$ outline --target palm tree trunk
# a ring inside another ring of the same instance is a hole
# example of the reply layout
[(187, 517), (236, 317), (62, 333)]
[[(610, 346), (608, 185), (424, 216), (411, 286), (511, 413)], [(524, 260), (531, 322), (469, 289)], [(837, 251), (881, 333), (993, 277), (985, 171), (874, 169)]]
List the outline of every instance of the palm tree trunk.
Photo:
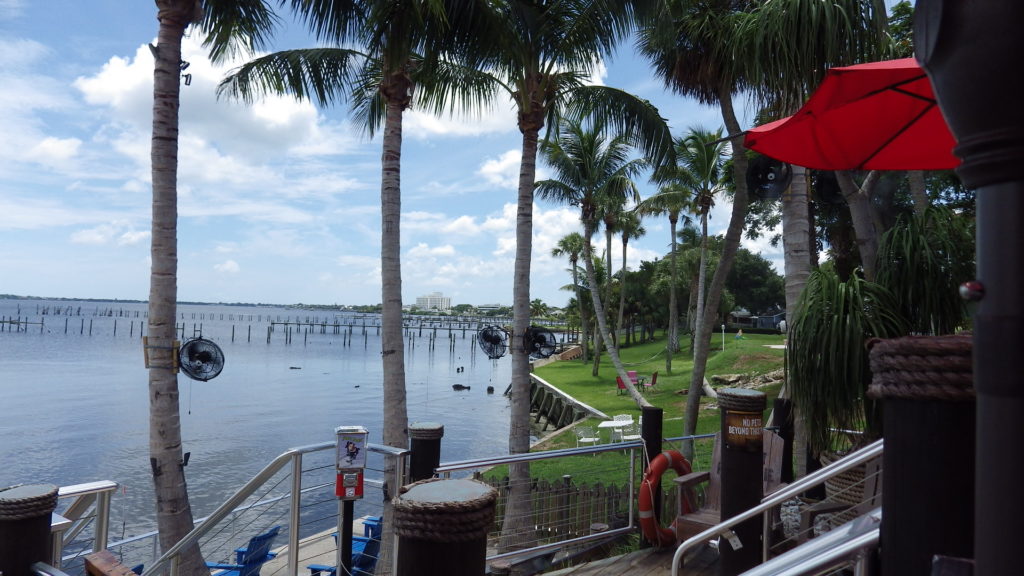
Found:
[[(809, 228), (807, 198), (807, 182), (805, 168), (793, 165), (793, 178), (789, 193), (784, 195), (782, 205), (782, 218), (785, 267), (785, 281), (786, 315), (787, 326), (792, 326), (792, 315), (811, 271), (811, 252), (809, 242)], [(797, 477), (806, 475), (806, 433), (805, 423), (802, 417), (800, 405), (793, 405), (794, 427), (794, 454), (796, 458), (795, 468)]]
[[(408, 448), (408, 423), (404, 363), (404, 344), (402, 332), (402, 284), (400, 258), (400, 230), (401, 198), (400, 175), (402, 136), (402, 115), (405, 103), (388, 98), (386, 102), (385, 121), (382, 144), (381, 219), (381, 252), (382, 302), (381, 325), (383, 392), (382, 440), (385, 445), (401, 448)], [(392, 518), (390, 499), (386, 498), (384, 504), (384, 523), (382, 535), (382, 569), (386, 570), (391, 566), (394, 532), (393, 524), (388, 519)], [(385, 470), (385, 478), (393, 478), (395, 462), (388, 461)], [(398, 486), (388, 491), (396, 495)]]
[[(522, 345), (522, 338), (530, 326), (530, 278), (532, 243), (532, 213), (539, 126), (535, 129), (523, 129), (522, 161), (519, 179), (516, 230), (516, 253), (514, 269), (513, 304), (512, 369), (509, 445), (509, 454), (522, 454), (530, 451), (530, 394), (529, 355)], [(529, 463), (517, 463), (509, 466), (510, 485), (499, 550), (504, 551), (526, 547), (532, 539), (530, 532), (531, 509), (529, 496), (530, 486)]]
[(570, 262), (572, 270), (573, 284), (574, 293), (576, 297), (578, 310), (580, 319), (581, 330), (580, 335), (580, 343), (582, 350), (582, 362), (585, 364), (588, 358), (588, 341), (587, 343), (588, 332), (586, 324), (587, 320), (584, 313), (585, 308), (582, 302), (578, 279), (578, 258), (573, 258)]
[(598, 334), (603, 334), (606, 348), (617, 374), (622, 380), (628, 392), (639, 407), (652, 406), (636, 388), (629, 377), (614, 346), (608, 333), (607, 320), (596, 280), (596, 276), (590, 251), (590, 239), (593, 233), (593, 226), (585, 222), (585, 236), (587, 240), (585, 246), (586, 254), (586, 269), (595, 312), (598, 323)]
[[(748, 203), (748, 194), (745, 178), (748, 163), (741, 136), (732, 138), (732, 156), (736, 191), (733, 201), (733, 207), (719, 262), (707, 291), (707, 297), (700, 315), (706, 319), (718, 309), (726, 278), (731, 268), (741, 240)], [(700, 400), (706, 369), (713, 323), (704, 321), (700, 331), (696, 334), (694, 342), (694, 362), (684, 418), (684, 435), (695, 435)], [(731, 96), (728, 90), (722, 89), (719, 95), (719, 101), (728, 134), (741, 134), (741, 130), (733, 108)], [(683, 445), (684, 452), (688, 459), (693, 459), (693, 444), (688, 442)]]
[(856, 236), (856, 241), (866, 280), (874, 281), (876, 274), (877, 255), (880, 239), (880, 235), (876, 225), (870, 198), (871, 190), (878, 178), (878, 172), (873, 170), (865, 180), (863, 186), (858, 186), (849, 171), (836, 171), (838, 183), (850, 210), (851, 218)]
[[(627, 236), (624, 235), (622, 245), (622, 267), (620, 273), (620, 296), (616, 327), (620, 332), (624, 325), (625, 290), (627, 263)], [(632, 330), (627, 333), (632, 335)]]
[[(160, 546), (166, 551), (194, 528), (184, 472), (178, 384), (175, 366), (177, 245), (177, 183), (181, 42), (185, 29), (197, 14), (197, 0), (157, 1), (159, 26), (154, 69), (154, 89), (151, 160), (153, 194), (152, 201), (151, 272), (149, 297), (147, 346), (149, 375), (150, 421), (149, 436), (150, 462), (153, 475)], [(210, 573), (196, 544), (185, 550), (181, 556), (180, 574), (192, 576)]]
[(707, 253), (707, 209), (702, 207), (702, 218), (701, 216), (702, 230), (701, 243), (697, 283), (696, 294), (696, 317), (694, 325), (694, 334), (698, 335), (702, 334), (706, 316), (705, 311), (706, 287)]
[(671, 244), (670, 263), (671, 274), (670, 278), (669, 325), (669, 332), (668, 343), (666, 351), (666, 372), (671, 374), (672, 362), (673, 353), (679, 349), (678, 334), (677, 270), (677, 259), (676, 250), (677, 246), (676, 237), (676, 228), (677, 220), (670, 217)]
[(918, 215), (922, 215), (929, 205), (929, 200), (927, 195), (924, 171), (918, 170), (908, 171), (909, 186), (914, 205), (914, 213)]

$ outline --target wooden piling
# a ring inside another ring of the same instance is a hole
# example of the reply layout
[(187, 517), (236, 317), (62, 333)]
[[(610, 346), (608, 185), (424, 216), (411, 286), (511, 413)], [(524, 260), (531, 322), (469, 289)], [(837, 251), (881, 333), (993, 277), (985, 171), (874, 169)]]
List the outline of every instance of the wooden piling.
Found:
[[(763, 495), (763, 414), (767, 401), (765, 393), (755, 390), (731, 388), (718, 391), (721, 420), (721, 516), (723, 520), (737, 515), (759, 504)], [(720, 572), (722, 576), (737, 575), (759, 564), (761, 559), (761, 540), (762, 521), (754, 517), (732, 528), (738, 543), (729, 538), (721, 542), (719, 548), (721, 557)]]
[(393, 504), (395, 532), (399, 539), (397, 566), (397, 576), (478, 576), (485, 573), (487, 537), (493, 525), (497, 491), (482, 482), (464, 479), (428, 479), (403, 487)]

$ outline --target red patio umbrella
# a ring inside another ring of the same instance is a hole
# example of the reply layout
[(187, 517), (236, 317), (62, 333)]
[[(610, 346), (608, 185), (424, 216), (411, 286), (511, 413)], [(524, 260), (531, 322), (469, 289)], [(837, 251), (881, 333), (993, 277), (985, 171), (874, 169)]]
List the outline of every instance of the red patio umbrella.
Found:
[(955, 141), (937, 105), (930, 80), (913, 58), (907, 58), (830, 69), (819, 87), (800, 110), (792, 116), (751, 129), (745, 135), (745, 146), (765, 155), (794, 165), (823, 170), (875, 169), (882, 170), (919, 170), (952, 169), (961, 162), (952, 152)]

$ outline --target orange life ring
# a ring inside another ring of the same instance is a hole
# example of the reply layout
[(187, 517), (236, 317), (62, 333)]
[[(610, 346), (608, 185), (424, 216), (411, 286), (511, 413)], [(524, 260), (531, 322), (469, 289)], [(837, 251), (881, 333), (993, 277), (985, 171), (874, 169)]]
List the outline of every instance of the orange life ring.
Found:
[[(676, 544), (676, 535), (673, 529), (658, 526), (653, 508), (653, 496), (659, 488), (661, 475), (670, 467), (680, 476), (691, 473), (691, 464), (675, 449), (662, 452), (652, 459), (646, 469), (640, 486), (638, 500), (638, 509), (639, 521), (644, 538), (654, 546), (662, 547)], [(682, 505), (685, 509), (688, 504), (684, 501)]]

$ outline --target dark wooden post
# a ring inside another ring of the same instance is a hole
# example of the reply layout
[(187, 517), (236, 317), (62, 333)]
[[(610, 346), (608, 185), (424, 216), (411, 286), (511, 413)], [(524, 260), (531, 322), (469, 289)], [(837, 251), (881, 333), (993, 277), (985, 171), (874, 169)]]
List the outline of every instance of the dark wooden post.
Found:
[(493, 529), (497, 491), (484, 483), (466, 479), (427, 479), (402, 488), (400, 495), (393, 501), (394, 530), (399, 538), (397, 564), (397, 576), (480, 576), (484, 574), (488, 533)]
[(885, 449), (883, 459), (882, 503), (884, 512), (881, 528), (882, 571), (886, 574), (926, 575), (930, 573), (933, 555), (973, 558), (975, 419), (975, 398), (973, 384), (971, 336), (942, 337), (910, 337), (876, 342), (870, 354), (873, 379), (868, 395), (883, 401)]
[[(723, 520), (732, 517), (760, 504), (763, 491), (763, 415), (767, 402), (766, 394), (755, 390), (731, 388), (720, 390), (718, 395), (721, 418), (721, 515)], [(720, 575), (727, 576), (738, 574), (760, 564), (762, 524), (758, 518), (753, 518), (734, 527), (735, 538), (727, 538), (720, 541), (719, 549), (721, 554)]]
[(410, 449), (410, 462), (409, 479), (413, 482), (433, 477), (435, 469), (440, 465), (440, 454), (441, 440), (444, 434), (444, 427), (441, 423), (429, 422), (420, 422), (409, 425)]
[(792, 418), (792, 401), (787, 399), (777, 398), (773, 401), (774, 423), (779, 429), (779, 435), (783, 440), (783, 450), (781, 474), (781, 482), (786, 483), (794, 482), (793, 454), (794, 424)]
[(51, 514), (57, 505), (58, 487), (54, 485), (39, 484), (17, 486), (0, 490), (0, 574), (7, 576), (28, 576), (32, 573), (30, 567), (33, 562), (51, 563), (50, 534)]
[[(641, 434), (644, 445), (644, 453), (641, 464), (641, 474), (651, 460), (662, 452), (663, 408), (651, 406), (642, 406), (641, 411)], [(660, 525), (662, 503), (661, 490), (654, 492), (652, 505), (656, 524)], [(647, 548), (652, 544), (645, 539), (641, 539), (641, 547)]]

